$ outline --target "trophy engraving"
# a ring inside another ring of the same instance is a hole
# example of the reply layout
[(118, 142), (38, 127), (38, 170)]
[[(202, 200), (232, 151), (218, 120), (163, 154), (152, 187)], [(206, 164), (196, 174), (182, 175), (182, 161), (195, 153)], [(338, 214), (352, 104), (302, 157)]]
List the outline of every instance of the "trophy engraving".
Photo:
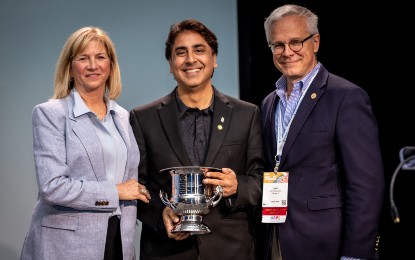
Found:
[(168, 171), (171, 175), (172, 179), (172, 195), (170, 201), (165, 191), (160, 190), (160, 197), (163, 203), (171, 208), (175, 213), (181, 217), (180, 222), (175, 226), (171, 232), (191, 232), (191, 234), (205, 234), (211, 232), (207, 226), (202, 223), (203, 215), (209, 213), (211, 207), (215, 207), (220, 201), (223, 195), (223, 190), (221, 186), (216, 186), (203, 184), (204, 174), (209, 171), (212, 172), (221, 171), (221, 169), (209, 167), (191, 166), (183, 166), (179, 167), (174, 167), (160, 170), (160, 172)]

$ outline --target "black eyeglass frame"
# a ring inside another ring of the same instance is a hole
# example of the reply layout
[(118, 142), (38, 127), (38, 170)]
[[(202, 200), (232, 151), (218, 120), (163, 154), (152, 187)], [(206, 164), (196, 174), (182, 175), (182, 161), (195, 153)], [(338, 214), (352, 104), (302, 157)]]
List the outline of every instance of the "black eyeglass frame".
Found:
[[(298, 52), (302, 50), (304, 42), (305, 42), (313, 37), (316, 34), (312, 34), (310, 35), (304, 39), (300, 41), (296, 40), (290, 41), (288, 44), (289, 48), (294, 52)], [(275, 43), (269, 43), (269, 45), (268, 45), (270, 48), (272, 53), (278, 55), (278, 54), (282, 54), (285, 50), (285, 48), (286, 44), (282, 44), (278, 46), (282, 47), (282, 51), (279, 53), (275, 53), (274, 48), (276, 47)], [(291, 45), (295, 43), (301, 43), (301, 48), (297, 50), (293, 50), (291, 46)]]

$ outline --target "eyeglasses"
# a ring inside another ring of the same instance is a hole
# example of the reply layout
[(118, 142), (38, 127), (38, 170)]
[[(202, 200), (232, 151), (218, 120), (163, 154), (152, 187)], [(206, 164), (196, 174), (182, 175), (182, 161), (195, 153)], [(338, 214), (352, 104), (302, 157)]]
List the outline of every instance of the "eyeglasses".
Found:
[[(289, 48), (294, 52), (299, 52), (303, 47), (303, 43), (305, 42), (313, 36), (315, 35), (313, 33), (303, 40), (293, 40), (288, 43)], [(269, 46), (272, 52), (272, 53), (277, 55), (282, 54), (285, 50), (285, 44), (280, 42), (276, 42), (278, 43), (270, 43)]]

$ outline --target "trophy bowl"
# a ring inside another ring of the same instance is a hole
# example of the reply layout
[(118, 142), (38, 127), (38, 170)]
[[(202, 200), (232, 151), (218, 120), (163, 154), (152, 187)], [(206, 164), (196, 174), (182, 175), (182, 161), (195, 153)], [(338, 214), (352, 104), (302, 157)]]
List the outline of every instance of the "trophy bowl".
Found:
[(221, 172), (221, 169), (211, 167), (191, 166), (179, 166), (160, 170), (160, 173), (167, 171), (171, 174), (172, 180), (172, 195), (170, 199), (165, 191), (160, 190), (160, 197), (163, 203), (171, 208), (175, 214), (180, 216), (180, 221), (170, 232), (189, 232), (192, 234), (205, 234), (211, 232), (207, 226), (202, 223), (203, 215), (209, 213), (211, 207), (215, 207), (220, 201), (223, 195), (223, 190), (221, 186), (206, 185), (202, 181), (205, 177), (205, 172)]

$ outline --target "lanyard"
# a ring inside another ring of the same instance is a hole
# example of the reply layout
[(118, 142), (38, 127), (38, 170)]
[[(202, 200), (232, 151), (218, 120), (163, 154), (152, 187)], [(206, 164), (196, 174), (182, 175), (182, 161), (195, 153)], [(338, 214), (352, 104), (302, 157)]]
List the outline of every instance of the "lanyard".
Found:
[(277, 135), (277, 152), (275, 156), (275, 160), (276, 162), (274, 170), (277, 173), (280, 162), (282, 151), (286, 141), (291, 124), (297, 112), (298, 108), (299, 107), (304, 96), (306, 91), (304, 91), (301, 95), (298, 101), (295, 109), (292, 116), (291, 117), (284, 131), (282, 126), (283, 122), (282, 109), (282, 101), (280, 98), (277, 111), (278, 113)]

